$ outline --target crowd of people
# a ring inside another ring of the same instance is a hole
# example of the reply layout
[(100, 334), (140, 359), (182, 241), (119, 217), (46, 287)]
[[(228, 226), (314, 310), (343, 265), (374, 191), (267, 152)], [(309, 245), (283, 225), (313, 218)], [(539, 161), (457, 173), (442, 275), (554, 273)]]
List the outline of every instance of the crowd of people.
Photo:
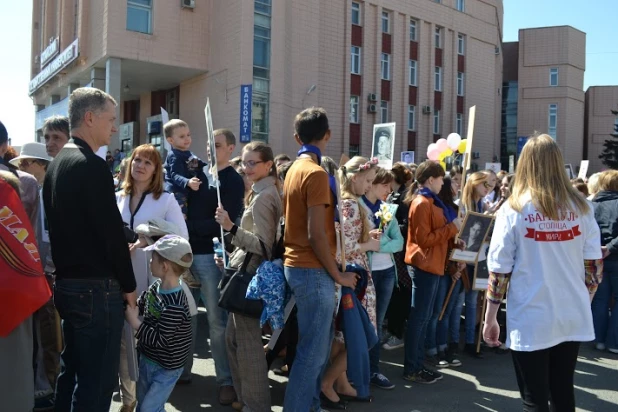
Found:
[[(583, 182), (568, 180), (559, 148), (548, 135), (531, 136), (521, 154), (515, 174), (487, 171), (468, 173), (459, 165), (446, 172), (438, 162), (398, 163), (387, 169), (379, 166), (379, 159), (355, 156), (339, 165), (325, 155), (331, 136), (326, 112), (319, 108), (305, 109), (294, 118), (294, 138), (300, 147), (296, 159), (274, 152), (265, 142), (247, 143), (235, 159), (236, 138), (228, 128), (213, 131), (216, 163), (191, 153), (191, 129), (184, 120), (171, 120), (163, 128), (171, 149), (163, 159), (158, 149), (148, 144), (136, 147), (124, 160), (108, 153), (104, 160), (95, 154), (115, 134), (116, 101), (98, 88), (79, 88), (69, 96), (69, 118), (56, 116), (44, 122), (44, 143), (24, 144), (18, 157), (8, 149), (6, 128), (0, 123), (0, 189), (19, 197), (38, 245), (39, 298), (46, 302), (17, 320), (19, 324), (0, 338), (0, 359), (12, 368), (1, 372), (0, 386), (15, 388), (4, 401), (10, 411), (109, 411), (112, 395), (119, 382), (123, 411), (162, 411), (175, 385), (191, 383), (199, 303), (205, 307), (220, 404), (244, 411), (271, 411), (268, 372), (275, 357), (284, 353), (284, 365), (274, 372), (287, 377), (284, 411), (344, 410), (356, 402), (374, 402), (370, 386), (388, 391), (397, 385), (380, 371), (380, 351), (403, 348), (403, 380), (430, 385), (444, 379), (439, 369), (464, 365), (461, 350), (472, 359), (483, 359), (478, 337), (481, 329), (486, 350), (511, 352), (525, 411), (574, 410), (573, 378), (580, 342), (595, 341), (597, 349), (618, 353), (618, 318), (615, 311), (618, 282), (618, 171), (605, 171)], [(491, 244), (487, 253), (488, 287), (482, 294), (475, 286), (475, 265), (450, 260), (455, 248), (478, 253), (483, 242)], [(246, 295), (231, 297), (246, 303), (251, 292), (262, 300), (257, 318), (250, 308), (226, 310), (221, 298), (242, 274), (251, 279)], [(495, 216), (489, 235), (477, 224), (462, 232), (467, 212)], [(506, 297), (508, 301), (506, 320), (498, 315)], [(116, 185), (110, 172), (118, 167), (121, 174)], [(285, 311), (289, 299), (294, 299), (294, 309)], [(268, 334), (274, 341), (264, 347)]]

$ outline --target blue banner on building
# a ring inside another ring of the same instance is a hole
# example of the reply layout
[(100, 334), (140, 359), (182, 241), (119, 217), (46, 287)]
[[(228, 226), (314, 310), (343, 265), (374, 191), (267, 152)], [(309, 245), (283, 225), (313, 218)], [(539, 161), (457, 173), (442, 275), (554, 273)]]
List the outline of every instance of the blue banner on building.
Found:
[(249, 143), (251, 140), (252, 114), (252, 84), (248, 85), (241, 85), (240, 104), (240, 143)]

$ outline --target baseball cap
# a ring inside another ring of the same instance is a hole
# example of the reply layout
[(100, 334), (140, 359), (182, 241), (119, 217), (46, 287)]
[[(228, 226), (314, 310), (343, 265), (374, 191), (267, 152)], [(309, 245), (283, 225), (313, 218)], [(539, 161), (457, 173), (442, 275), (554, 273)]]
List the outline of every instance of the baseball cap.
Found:
[(167, 235), (180, 235), (180, 230), (178, 226), (161, 218), (153, 218), (147, 221), (149, 222), (138, 225), (135, 229), (135, 233), (146, 236), (146, 240), (150, 246), (155, 243), (152, 237), (159, 237)]
[[(157, 252), (162, 257), (183, 267), (189, 268), (192, 264), (193, 260), (193, 256), (191, 247), (188, 241), (181, 237), (176, 235), (165, 235), (158, 240), (152, 245), (144, 248), (144, 250)], [(190, 255), (190, 261), (183, 261), (182, 258), (188, 254)]]

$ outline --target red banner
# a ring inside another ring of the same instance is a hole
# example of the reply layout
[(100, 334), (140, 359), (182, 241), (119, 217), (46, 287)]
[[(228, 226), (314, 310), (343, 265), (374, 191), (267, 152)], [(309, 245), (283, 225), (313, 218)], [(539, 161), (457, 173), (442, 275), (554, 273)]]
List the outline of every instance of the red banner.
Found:
[(555, 231), (536, 231), (535, 229), (527, 228), (526, 227), (527, 233), (525, 236), (526, 238), (530, 238), (536, 241), (544, 242), (565, 241), (572, 240), (581, 234), (580, 230), (578, 225), (569, 230)]

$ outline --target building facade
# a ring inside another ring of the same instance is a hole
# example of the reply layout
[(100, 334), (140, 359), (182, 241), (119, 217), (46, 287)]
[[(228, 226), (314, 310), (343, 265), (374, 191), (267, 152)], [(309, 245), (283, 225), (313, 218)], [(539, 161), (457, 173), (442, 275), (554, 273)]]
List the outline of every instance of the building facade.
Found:
[(69, 93), (76, 88), (89, 85), (108, 91), (119, 103), (119, 132), (110, 147), (129, 149), (143, 143), (162, 144), (161, 109), (190, 123), (196, 153), (203, 157), (206, 148), (204, 113), (206, 98), (210, 98), (214, 128), (229, 127), (244, 141), (259, 139), (268, 141), (276, 153), (295, 153), (297, 146), (293, 138), (293, 117), (305, 107), (323, 106), (329, 114), (332, 136), (329, 153), (337, 159), (342, 153), (370, 155), (373, 124), (396, 121), (395, 159), (402, 150), (416, 150), (417, 161), (424, 160), (428, 144), (455, 131), (466, 137), (469, 107), (477, 105), (473, 163), (483, 164), (500, 157), (503, 4), (501, 0), (406, 1), (398, 0), (350, 1), (242, 0), (140, 0), (87, 2), (76, 0), (34, 0), (30, 94), (36, 103), (36, 131), (48, 115), (66, 113)]
[(615, 132), (615, 126), (618, 125), (618, 117), (612, 113), (612, 110), (618, 110), (618, 86), (594, 86), (588, 88), (586, 92), (585, 121), (585, 151), (583, 159), (589, 159), (589, 164), (588, 175), (607, 169), (599, 157), (603, 150), (603, 145), (606, 140), (616, 139), (610, 135)]

